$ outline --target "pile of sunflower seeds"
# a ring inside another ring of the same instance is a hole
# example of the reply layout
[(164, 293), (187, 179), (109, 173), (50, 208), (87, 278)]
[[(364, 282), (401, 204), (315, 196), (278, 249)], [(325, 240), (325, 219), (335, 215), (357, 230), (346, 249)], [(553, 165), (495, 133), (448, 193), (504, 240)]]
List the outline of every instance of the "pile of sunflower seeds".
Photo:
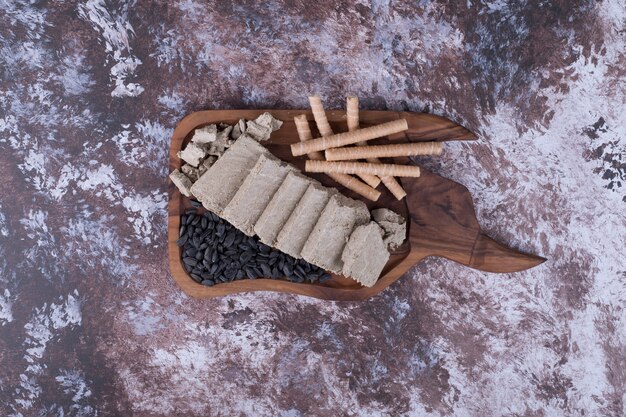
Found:
[[(261, 242), (255, 237), (248, 236), (223, 219), (208, 211), (200, 213), (197, 208), (189, 208), (181, 218), (181, 223), (177, 245), (182, 248), (182, 261), (184, 267), (194, 281), (208, 286), (241, 279), (271, 278), (276, 279), (285, 277), (292, 282), (326, 282), (331, 276), (322, 269), (303, 260), (294, 258), (275, 249)], [(192, 200), (195, 207), (200, 204)]]

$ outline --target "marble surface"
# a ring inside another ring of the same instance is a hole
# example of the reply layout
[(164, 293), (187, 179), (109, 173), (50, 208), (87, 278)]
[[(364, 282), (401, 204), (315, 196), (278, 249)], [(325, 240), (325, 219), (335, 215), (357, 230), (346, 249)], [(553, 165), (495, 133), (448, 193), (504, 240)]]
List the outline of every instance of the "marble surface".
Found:
[[(121, 1), (42, 1), (0, 1), (0, 353), (0, 416), (620, 416), (626, 414), (626, 183), (626, 7), (622, 0), (529, 2), (343, 2), (327, 0), (313, 2)], [(256, 293), (203, 301), (187, 298), (172, 282), (166, 257), (167, 146), (174, 126), (185, 114), (202, 109), (306, 107), (309, 92), (320, 92), (329, 108), (341, 108), (348, 92), (358, 94), (365, 108), (432, 112), (455, 120), (478, 134), (479, 142), (450, 144), (441, 158), (415, 161), (468, 187), (473, 195), (479, 220), (491, 237), (550, 260), (528, 272), (498, 275), (478, 272), (442, 259), (427, 259), (379, 296), (360, 303), (337, 303), (273, 293)]]

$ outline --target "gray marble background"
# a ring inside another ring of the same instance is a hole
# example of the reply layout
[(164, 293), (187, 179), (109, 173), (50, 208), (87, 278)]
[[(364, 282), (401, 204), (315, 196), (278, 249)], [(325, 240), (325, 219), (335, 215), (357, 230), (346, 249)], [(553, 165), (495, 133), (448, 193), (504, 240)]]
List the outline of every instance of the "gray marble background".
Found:
[[(490, 1), (342, 2), (334, 0), (241, 2), (161, 1), (0, 1), (0, 416), (621, 416), (626, 414), (626, 171), (626, 7), (623, 1)], [(337, 303), (275, 293), (256, 293), (203, 301), (187, 298), (171, 280), (166, 257), (167, 151), (174, 125), (186, 114), (203, 109), (254, 108), (304, 108), (308, 92), (320, 92), (329, 108), (341, 108), (347, 93), (359, 94), (364, 108), (431, 112), (450, 118), (477, 133), (480, 141), (448, 145), (442, 158), (416, 162), (466, 185), (473, 194), (479, 220), (489, 235), (518, 249), (550, 258), (534, 270), (512, 274), (484, 274), (441, 259), (427, 259), (377, 297), (361, 303)]]

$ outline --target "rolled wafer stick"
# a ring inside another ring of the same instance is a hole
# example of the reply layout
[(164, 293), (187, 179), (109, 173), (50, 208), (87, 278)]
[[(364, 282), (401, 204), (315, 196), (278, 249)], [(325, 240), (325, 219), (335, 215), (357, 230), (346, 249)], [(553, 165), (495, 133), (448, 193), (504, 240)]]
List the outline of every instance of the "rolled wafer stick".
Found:
[[(327, 175), (336, 182), (342, 185), (346, 188), (372, 201), (377, 201), (381, 194), (380, 192), (356, 179), (348, 175), (342, 174), (333, 174), (331, 173)], [(300, 140), (309, 140), (312, 136), (308, 122), (305, 115), (299, 115), (294, 118), (294, 120)], [(307, 156), (313, 160), (324, 160), (324, 155), (320, 152), (311, 152)]]
[(300, 156), (315, 151), (320, 151), (335, 147), (339, 147), (355, 143), (389, 135), (407, 130), (408, 126), (406, 119), (398, 119), (393, 121), (350, 132), (346, 132), (292, 144), (291, 148), (293, 156)]
[(385, 157), (415, 156), (422, 155), (440, 155), (442, 150), (442, 146), (441, 142), (421, 142), (419, 143), (393, 144), (387, 145), (365, 146), (337, 148), (332, 148), (325, 151), (326, 160), (331, 161), (339, 161), (348, 160), (367, 159)]
[[(355, 130), (359, 128), (359, 110), (358, 97), (352, 96), (347, 97), (347, 119), (349, 130)], [(379, 177), (385, 186), (397, 200), (403, 199), (407, 194), (398, 181), (394, 177), (388, 176)], [(371, 163), (382, 163), (378, 158), (366, 158), (367, 161)], [(362, 141), (357, 143), (358, 146), (367, 146), (367, 141)]]
[(347, 99), (346, 109), (346, 113), (348, 129), (350, 131), (359, 130), (359, 110), (358, 97), (354, 96), (348, 96)]
[(323, 105), (319, 96), (315, 95), (313, 96), (309, 96), (309, 101), (314, 118), (319, 132), (322, 137), (333, 135), (333, 131), (328, 122)]
[(389, 176), (381, 176), (381, 180), (385, 186), (394, 196), (398, 200), (403, 199), (407, 194), (400, 184), (396, 178)]
[(413, 177), (420, 177), (420, 169), (418, 166), (408, 165), (384, 164), (379, 164), (356, 162), (341, 162), (331, 161), (307, 160), (305, 166), (305, 172), (311, 172), (336, 173), (351, 174), (366, 173), (375, 175), (386, 176)]
[[(349, 96), (347, 99), (346, 114), (347, 118), (348, 130), (351, 131), (358, 130), (359, 126), (358, 99), (357, 97), (353, 96)], [(359, 174), (359, 177), (363, 179), (367, 184), (375, 188), (380, 184), (381, 180), (377, 176), (364, 174)]]
[[(333, 135), (333, 131), (328, 122), (323, 105), (319, 96), (315, 95), (313, 96), (309, 96), (309, 101), (313, 115), (315, 121), (319, 132), (322, 137)], [(365, 175), (358, 175), (365, 183), (374, 188), (380, 184), (380, 180), (376, 176)], [(313, 159), (320, 159), (318, 158), (310, 158)]]

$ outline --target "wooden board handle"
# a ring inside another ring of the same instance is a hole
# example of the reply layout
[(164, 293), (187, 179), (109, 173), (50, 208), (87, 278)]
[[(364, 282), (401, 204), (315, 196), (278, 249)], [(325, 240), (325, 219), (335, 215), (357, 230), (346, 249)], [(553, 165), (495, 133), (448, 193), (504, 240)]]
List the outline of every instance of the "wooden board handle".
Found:
[(409, 229), (409, 237), (411, 244), (411, 258), (416, 261), (429, 256), (440, 256), (479, 270), (491, 272), (514, 272), (524, 270), (538, 265), (546, 261), (542, 257), (526, 254), (497, 243), (482, 232), (477, 220), (470, 193), (465, 187), (451, 180), (440, 177), (427, 171), (423, 171), (422, 177), (412, 180), (401, 179), (407, 193), (407, 203), (411, 221)]

